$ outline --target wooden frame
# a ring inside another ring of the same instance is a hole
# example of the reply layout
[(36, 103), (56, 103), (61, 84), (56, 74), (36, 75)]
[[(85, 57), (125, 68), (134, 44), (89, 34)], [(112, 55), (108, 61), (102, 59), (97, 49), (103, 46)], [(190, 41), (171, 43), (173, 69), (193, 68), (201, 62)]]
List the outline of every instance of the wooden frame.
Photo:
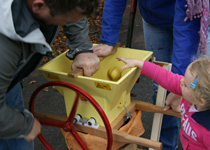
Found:
[[(117, 129), (120, 125), (121, 122), (123, 122), (123, 117), (119, 117), (118, 117), (112, 125), (113, 140), (121, 142), (130, 143), (133, 145), (129, 145), (129, 148), (133, 148), (134, 149), (138, 147), (132, 144), (141, 145), (146, 147), (150, 147), (154, 149), (161, 150), (162, 148), (162, 143), (148, 139), (131, 135), (124, 132), (120, 131)], [(161, 113), (174, 116), (180, 118), (180, 113), (177, 113), (172, 110), (163, 111), (164, 108), (159, 106), (154, 105), (150, 103), (138, 101), (136, 100), (132, 100), (130, 105), (128, 107), (129, 110), (127, 110), (132, 112), (136, 110), (140, 110), (146, 112), (157, 113)], [(75, 125), (75, 129), (78, 131), (87, 133), (104, 138), (106, 138), (106, 130), (104, 127), (100, 127), (97, 129), (95, 129), (83, 126), (84, 125)], [(68, 119), (67, 118), (66, 116), (60, 116), (49, 114), (44, 114), (37, 112), (35, 112), (35, 117), (40, 120), (48, 120), (55, 121), (64, 122)], [(125, 109), (120, 115), (122, 115), (124, 116), (126, 113)]]

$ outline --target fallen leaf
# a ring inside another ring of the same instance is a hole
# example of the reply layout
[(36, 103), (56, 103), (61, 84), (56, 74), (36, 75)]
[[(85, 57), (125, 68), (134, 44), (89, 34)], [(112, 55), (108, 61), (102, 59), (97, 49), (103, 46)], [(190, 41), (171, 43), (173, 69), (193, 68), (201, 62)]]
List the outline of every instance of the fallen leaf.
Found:
[(47, 92), (49, 91), (48, 87), (45, 87), (43, 90)]
[(36, 83), (36, 81), (32, 81), (28, 84), (32, 84)]

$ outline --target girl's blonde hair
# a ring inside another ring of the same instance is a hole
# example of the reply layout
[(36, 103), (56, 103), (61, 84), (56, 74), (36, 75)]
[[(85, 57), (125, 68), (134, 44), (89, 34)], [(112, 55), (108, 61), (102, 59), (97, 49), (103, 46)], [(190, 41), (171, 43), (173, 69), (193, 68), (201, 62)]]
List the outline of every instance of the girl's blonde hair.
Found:
[(206, 102), (206, 107), (209, 108), (210, 108), (210, 58), (206, 57), (202, 57), (194, 61), (191, 65), (190, 70), (192, 74), (195, 78), (199, 78), (199, 82), (198, 80), (196, 87), (193, 91), (194, 91), (195, 97), (196, 99), (201, 98), (203, 98)]

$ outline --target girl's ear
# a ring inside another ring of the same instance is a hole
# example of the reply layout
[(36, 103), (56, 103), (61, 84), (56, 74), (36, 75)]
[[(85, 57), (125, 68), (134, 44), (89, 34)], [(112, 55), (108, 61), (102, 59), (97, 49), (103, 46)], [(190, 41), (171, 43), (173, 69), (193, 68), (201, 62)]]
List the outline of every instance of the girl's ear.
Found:
[(198, 99), (198, 100), (197, 104), (201, 106), (204, 106), (206, 104), (206, 100), (202, 98)]

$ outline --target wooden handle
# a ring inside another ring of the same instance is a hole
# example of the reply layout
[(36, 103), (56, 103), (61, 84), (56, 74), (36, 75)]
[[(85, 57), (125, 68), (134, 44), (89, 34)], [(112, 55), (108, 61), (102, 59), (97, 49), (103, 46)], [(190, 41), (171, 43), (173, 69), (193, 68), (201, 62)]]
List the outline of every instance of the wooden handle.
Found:
[[(136, 136), (131, 135), (122, 131), (120, 131), (116, 129), (112, 129), (113, 140), (116, 141), (121, 142), (126, 144), (127, 143), (131, 143), (141, 145), (147, 147), (153, 148), (154, 149), (161, 150), (162, 148), (162, 143), (154, 141), (144, 138)], [(95, 129), (87, 127), (80, 125), (75, 125), (75, 129), (78, 131), (86, 133), (100, 137), (105, 138), (107, 137), (105, 128), (100, 126), (98, 129)]]
[(166, 111), (164, 111), (164, 107), (157, 106), (150, 103), (140, 101), (134, 100), (131, 101), (136, 104), (136, 109), (139, 110), (146, 112), (160, 113), (168, 115), (174, 116), (178, 118), (182, 118), (181, 117), (180, 113), (176, 112), (175, 112), (171, 109), (170, 109)]
[[(68, 77), (75, 78), (77, 78), (79, 75), (82, 76), (84, 75), (84, 71), (85, 70), (81, 69), (78, 68), (68, 73)], [(120, 43), (117, 43), (116, 46), (113, 47), (111, 54), (115, 53), (120, 45)], [(106, 57), (99, 57), (100, 61), (101, 61)]]
[[(68, 73), (68, 77), (75, 78), (77, 78), (79, 76), (83, 76), (84, 74), (84, 70), (81, 68), (76, 68), (76, 69)], [(103, 57), (99, 57), (100, 61), (103, 60)]]
[(84, 75), (84, 71), (85, 70), (81, 69), (78, 68), (68, 73), (68, 77), (75, 78), (77, 78), (79, 75), (82, 76)]

